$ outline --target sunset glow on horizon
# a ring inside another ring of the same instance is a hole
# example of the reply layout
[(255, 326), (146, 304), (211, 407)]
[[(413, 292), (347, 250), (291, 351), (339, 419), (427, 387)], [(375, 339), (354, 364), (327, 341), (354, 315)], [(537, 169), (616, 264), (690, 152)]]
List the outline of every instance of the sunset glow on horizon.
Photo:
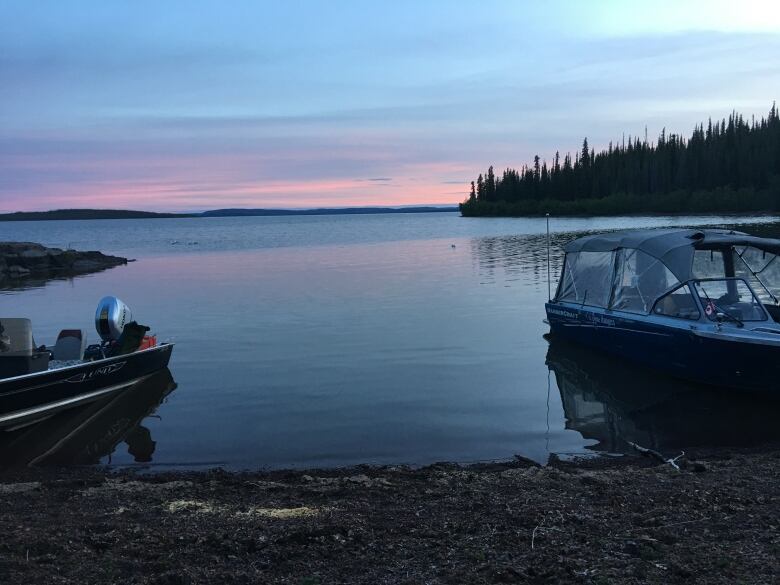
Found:
[(345, 0), (332, 2), (270, 3), (111, 3), (5, 2), (0, 26), (0, 212), (86, 207), (162, 211), (193, 211), (233, 207), (291, 208), (455, 204), (467, 197), (470, 181), (492, 164), (498, 169), (528, 163), (537, 153), (549, 162), (556, 152), (576, 151), (585, 135), (597, 150), (624, 135), (657, 134), (661, 129), (686, 134), (701, 120), (724, 117), (735, 109), (747, 117), (764, 115), (780, 94), (780, 9), (772, 1), (743, 1), (736, 16), (730, 2), (647, 2), (640, 6), (611, 0), (590, 7), (585, 3), (560, 1), (542, 6), (528, 2), (494, 1), (471, 5), (441, 1), (371, 4)]

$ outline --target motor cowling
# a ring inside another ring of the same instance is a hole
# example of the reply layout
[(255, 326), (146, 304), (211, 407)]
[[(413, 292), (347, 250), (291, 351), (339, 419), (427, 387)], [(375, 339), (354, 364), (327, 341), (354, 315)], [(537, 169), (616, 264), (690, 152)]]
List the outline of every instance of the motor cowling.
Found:
[(118, 298), (113, 296), (107, 296), (100, 300), (95, 315), (95, 325), (98, 333), (103, 341), (115, 341), (119, 339), (126, 324), (132, 320), (132, 314), (128, 306)]

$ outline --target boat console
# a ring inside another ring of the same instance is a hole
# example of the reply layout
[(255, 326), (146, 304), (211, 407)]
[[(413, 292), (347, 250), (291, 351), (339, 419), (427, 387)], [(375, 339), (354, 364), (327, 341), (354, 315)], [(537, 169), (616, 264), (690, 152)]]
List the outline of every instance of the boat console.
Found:
[(36, 372), (46, 371), (49, 366), (50, 353), (46, 351), (37, 351), (34, 346), (30, 319), (20, 318), (0, 318), (0, 336), (4, 341), (0, 346), (0, 379)]

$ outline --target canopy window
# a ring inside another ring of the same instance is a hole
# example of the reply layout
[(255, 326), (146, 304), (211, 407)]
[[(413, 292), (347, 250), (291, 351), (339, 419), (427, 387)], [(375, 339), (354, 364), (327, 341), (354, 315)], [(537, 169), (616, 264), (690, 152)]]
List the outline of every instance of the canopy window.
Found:
[(568, 301), (596, 307), (606, 308), (609, 302), (614, 266), (615, 252), (609, 251), (607, 252), (578, 252), (566, 254), (564, 269), (560, 290), (557, 299), (563, 301)]
[(623, 311), (639, 313), (649, 313), (657, 299), (662, 295), (680, 284), (674, 274), (659, 260), (639, 250), (633, 249), (619, 249), (617, 257), (613, 297), (610, 308)]
[(733, 248), (734, 260), (734, 276), (740, 277), (748, 281), (763, 303), (776, 303), (780, 297), (780, 262), (777, 255), (751, 246), (737, 246)]
[(693, 262), (691, 274), (692, 278), (698, 279), (715, 278), (722, 278), (727, 276), (725, 264), (723, 250), (695, 250), (693, 257)]

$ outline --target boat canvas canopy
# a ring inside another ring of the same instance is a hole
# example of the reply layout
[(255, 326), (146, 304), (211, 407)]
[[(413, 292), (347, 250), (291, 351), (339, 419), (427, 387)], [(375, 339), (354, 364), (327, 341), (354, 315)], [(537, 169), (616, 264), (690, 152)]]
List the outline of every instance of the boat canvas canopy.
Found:
[(621, 248), (614, 251), (597, 252), (593, 251), (572, 252), (567, 254), (563, 276), (557, 297), (558, 300), (574, 302), (585, 305), (639, 313), (648, 313), (659, 297), (680, 284), (676, 277), (661, 261), (638, 249)]
[(586, 252), (613, 253), (621, 249), (636, 249), (658, 260), (670, 270), (680, 283), (693, 279), (693, 258), (696, 250), (708, 250), (729, 249), (733, 247), (751, 247), (780, 256), (780, 240), (751, 236), (738, 231), (711, 229), (648, 229), (644, 230), (621, 231), (582, 237), (569, 243), (564, 247), (569, 262), (570, 254)]

